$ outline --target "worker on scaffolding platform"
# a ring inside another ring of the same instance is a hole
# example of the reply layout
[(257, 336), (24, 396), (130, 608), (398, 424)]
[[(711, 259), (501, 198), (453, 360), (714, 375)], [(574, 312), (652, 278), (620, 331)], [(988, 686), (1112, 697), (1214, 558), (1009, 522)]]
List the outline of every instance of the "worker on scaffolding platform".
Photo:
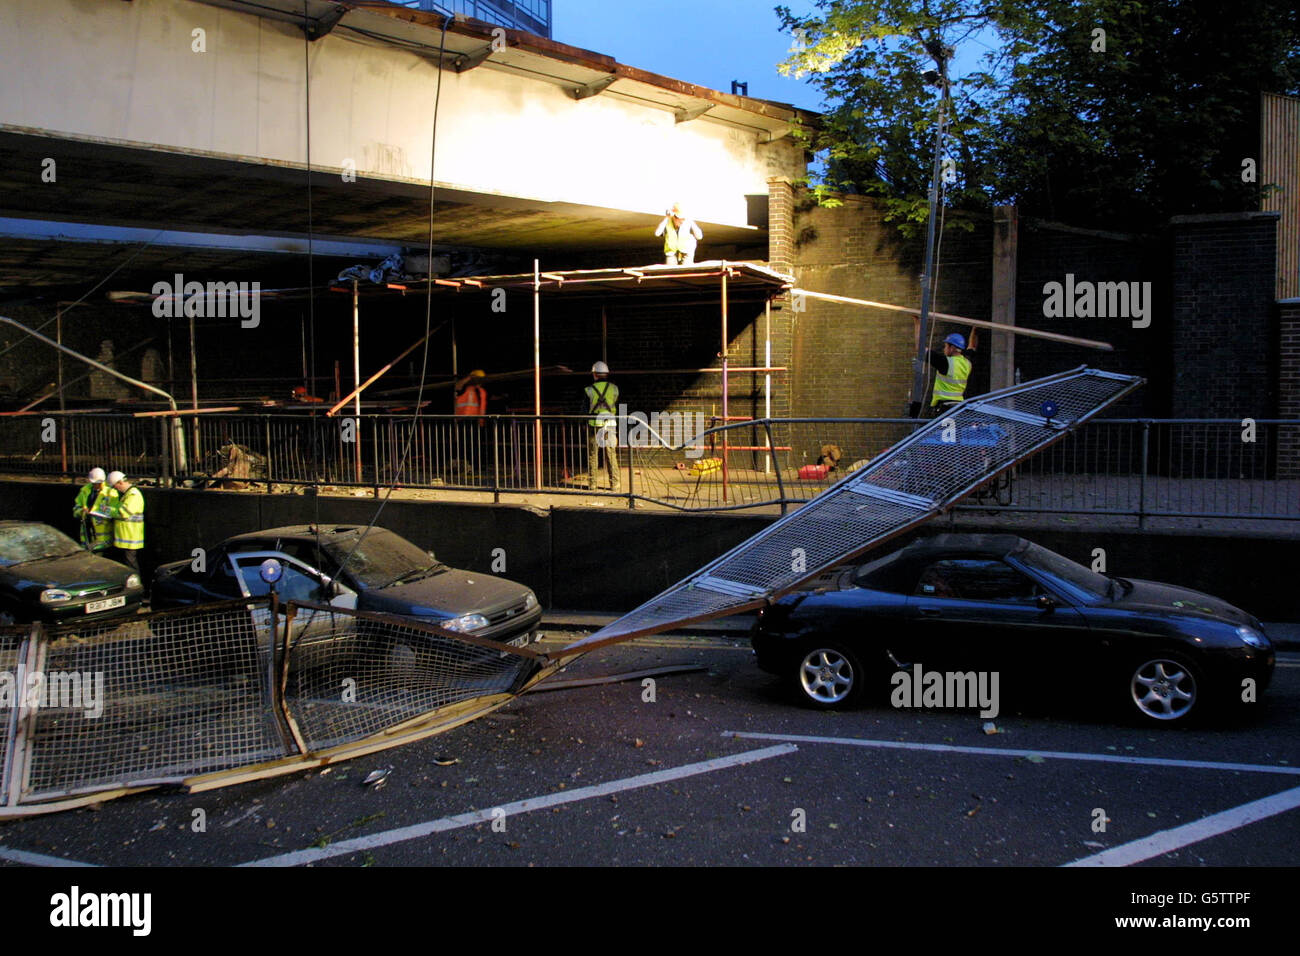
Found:
[(680, 203), (675, 203), (668, 211), (655, 230), (655, 237), (663, 235), (664, 243), (665, 265), (693, 264), (698, 240), (703, 240), (702, 232), (694, 221), (685, 217)]
[(486, 389), (479, 382), (487, 377), (482, 369), (476, 369), (455, 382), (455, 416), (479, 416), (478, 421), (481, 426), (485, 422), (481, 416), (486, 414), (488, 397)]
[(618, 386), (608, 380), (609, 369), (605, 362), (599, 360), (592, 366), (593, 383), (584, 389), (587, 413), (592, 416), (587, 422), (588, 444), (588, 489), (598, 490), (598, 474), (602, 448), (605, 456), (605, 466), (608, 473), (610, 490), (618, 494), (621, 488), (621, 479), (617, 457), (618, 437), (618, 411), (619, 391)]
[(969, 350), (963, 336), (958, 333), (952, 333), (945, 338), (942, 350), (930, 350), (929, 362), (936, 372), (931, 405), (931, 417), (941, 418), (965, 399), (965, 393), (972, 368), (972, 363), (965, 353), (975, 349), (976, 333), (972, 327)]

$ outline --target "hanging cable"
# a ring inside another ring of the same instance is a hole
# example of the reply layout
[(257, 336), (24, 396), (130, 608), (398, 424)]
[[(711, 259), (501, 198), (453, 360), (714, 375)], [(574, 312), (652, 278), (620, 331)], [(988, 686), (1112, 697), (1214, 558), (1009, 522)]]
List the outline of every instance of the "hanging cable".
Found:
[[(422, 352), (420, 380), (408, 434), (394, 474), (370, 521), (340, 564), (340, 574), (376, 523), (400, 482), (412, 448), (422, 410), (431, 334), (432, 298), (433, 282), (431, 276), (426, 283), (425, 322), (425, 334)], [(431, 129), (430, 174), (428, 213), (427, 251), (431, 270), (434, 244), (437, 133), (447, 29), (454, 19), (454, 15), (444, 18), (440, 38), (437, 77)]]

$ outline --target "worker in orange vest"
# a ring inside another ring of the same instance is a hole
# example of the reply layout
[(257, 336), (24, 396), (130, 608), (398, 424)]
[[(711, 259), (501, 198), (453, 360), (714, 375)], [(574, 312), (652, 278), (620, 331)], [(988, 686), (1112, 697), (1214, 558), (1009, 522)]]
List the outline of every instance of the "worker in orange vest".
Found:
[(478, 382), (486, 377), (484, 370), (476, 369), (456, 382), (455, 416), (479, 416), (479, 425), (485, 424), (482, 417), (487, 412), (487, 390)]

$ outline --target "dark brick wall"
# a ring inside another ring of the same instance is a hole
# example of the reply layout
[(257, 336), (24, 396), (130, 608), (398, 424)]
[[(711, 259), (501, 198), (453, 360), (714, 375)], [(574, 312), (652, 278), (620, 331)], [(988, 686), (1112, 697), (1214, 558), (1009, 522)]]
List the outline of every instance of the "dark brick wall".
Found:
[[(1167, 392), (1171, 369), (1170, 352), (1171, 333), (1170, 285), (1165, 237), (1126, 236), (1073, 228), (1056, 224), (1021, 220), (1016, 289), (1016, 325), (1111, 343), (1116, 350), (1108, 352), (1021, 336), (1016, 342), (1016, 366), (1024, 382), (1085, 364), (1109, 371), (1144, 376), (1149, 384), (1131, 395), (1110, 416), (1162, 416), (1168, 414)], [(1064, 284), (1071, 273), (1078, 282), (1151, 282), (1152, 317), (1148, 328), (1133, 328), (1133, 319), (1118, 317), (1046, 317), (1044, 285), (1054, 282)]]
[(1176, 217), (1173, 221), (1173, 345), (1175, 357), (1172, 410), (1177, 417), (1267, 418), (1276, 410), (1277, 353), (1270, 345), (1276, 341), (1274, 294), (1277, 212)]
[[(1278, 303), (1279, 316), (1278, 343), (1279, 376), (1278, 417), (1300, 421), (1300, 299), (1289, 299)], [(1300, 427), (1284, 427), (1279, 431), (1278, 466), (1279, 477), (1300, 478)]]
[[(899, 416), (905, 412), (912, 379), (913, 319), (908, 315), (808, 299), (806, 312), (792, 314), (792, 372), (789, 378), (792, 403), (798, 415), (812, 417)], [(792, 265), (798, 284), (811, 290), (908, 306), (919, 305), (924, 239), (902, 240), (895, 225), (884, 222), (878, 205), (871, 199), (844, 195), (841, 207), (819, 207), (806, 191), (794, 194)], [(951, 214), (942, 237), (934, 310), (988, 320), (991, 297), (991, 222), (972, 221), (973, 231), (962, 231)], [(987, 391), (988, 371), (985, 351), (973, 354), (974, 370), (968, 396)], [(951, 331), (967, 332), (966, 327), (936, 321), (931, 341), (938, 344)]]

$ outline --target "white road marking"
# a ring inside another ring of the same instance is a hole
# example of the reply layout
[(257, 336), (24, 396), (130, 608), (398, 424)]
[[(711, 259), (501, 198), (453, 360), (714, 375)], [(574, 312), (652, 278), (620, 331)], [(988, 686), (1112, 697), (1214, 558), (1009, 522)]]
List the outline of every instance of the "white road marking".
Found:
[(1010, 749), (853, 738), (776, 734), (724, 731), (723, 736), (746, 739), (857, 746), (861, 747), (1026, 758), (1035, 756), (1047, 759), (1070, 760), (1214, 770), (1300, 775), (1300, 767), (1205, 761), (1092, 753)]
[(1300, 787), (1230, 809), (1172, 829), (1159, 831), (1151, 835), (1066, 864), (1067, 867), (1099, 866), (1129, 866), (1279, 814), (1300, 807)]
[(799, 749), (792, 744), (785, 744), (745, 752), (569, 791), (559, 792), (369, 835), (333, 844), (326, 847), (305, 849), (248, 862), (241, 866), (295, 866), (372, 849), (455, 829), (492, 821), (497, 810), (503, 810), (507, 816), (660, 784), (687, 777), (751, 763), (795, 752)]
[(93, 867), (97, 865), (32, 852), (8, 848), (0, 844), (0, 859), (32, 866), (51, 867)]

